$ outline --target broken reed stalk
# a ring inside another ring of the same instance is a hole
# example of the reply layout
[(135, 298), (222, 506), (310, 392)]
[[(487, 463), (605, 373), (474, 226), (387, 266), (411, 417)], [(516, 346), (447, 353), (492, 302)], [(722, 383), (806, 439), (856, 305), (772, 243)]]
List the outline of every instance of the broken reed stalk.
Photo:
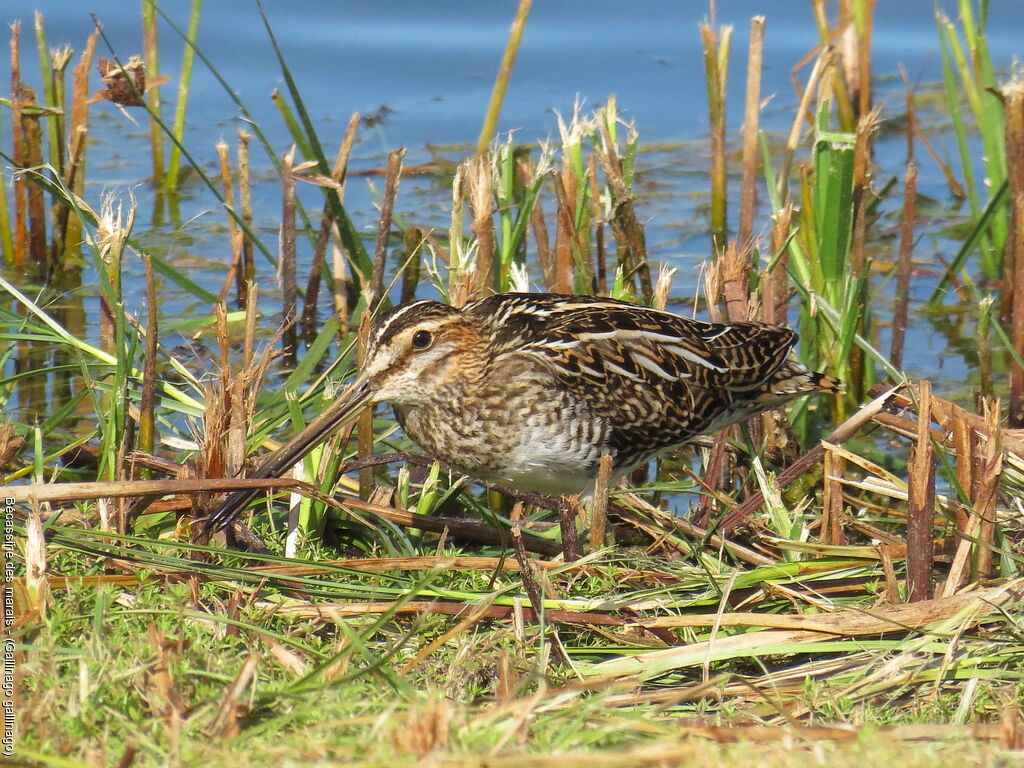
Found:
[[(333, 304), (335, 315), (339, 322), (339, 334), (346, 334), (351, 327), (351, 322), (349, 304), (351, 284), (348, 274), (348, 264), (346, 255), (339, 243), (340, 238), (337, 226), (331, 228), (332, 256)], [(359, 112), (354, 112), (351, 116), (343, 139), (342, 148), (338, 155), (344, 152), (347, 158), (350, 154), (351, 147), (354, 142), (360, 118)], [(343, 178), (337, 193), (339, 206), (343, 206), (345, 189)]]
[[(358, 458), (364, 459), (372, 455), (374, 448), (373, 421), (373, 408), (365, 408), (357, 420), (357, 440)], [(360, 321), (357, 333), (357, 368), (362, 371), (368, 349), (369, 334), (371, 325), (371, 312), (365, 308), (360, 317)], [(373, 468), (368, 466), (359, 470), (359, 494), (361, 499), (365, 501), (369, 500), (373, 491)]]
[(770, 240), (772, 258), (779, 257), (773, 266), (770, 262), (762, 279), (762, 319), (766, 323), (778, 325), (785, 323), (788, 312), (788, 306), (791, 292), (786, 271), (788, 252), (785, 246), (790, 235), (793, 207), (791, 203), (787, 203), (784, 207), (775, 212), (772, 218), (772, 226)]
[[(27, 198), (28, 220), (28, 258), (39, 276), (48, 273), (47, 223), (47, 215), (44, 191), (42, 185), (33, 180), (26, 182), (25, 190)], [(22, 129), (21, 134), (23, 144), (21, 167), (39, 169), (43, 163), (42, 142), (43, 140), (39, 114), (26, 111), (21, 112)], [(34, 90), (22, 85), (21, 106), (35, 107), (37, 102)]]
[[(335, 224), (332, 206), (329, 199), (325, 199), (314, 249), (314, 254), (304, 297), (304, 303), (301, 323), (303, 335), (309, 340), (316, 336), (318, 304), (320, 285), (326, 259), (326, 253)], [(343, 201), (344, 186), (346, 178), (348, 162), (358, 126), (358, 118), (357, 114), (350, 120), (331, 171), (331, 180), (336, 186), (339, 201)]]
[(957, 533), (963, 534), (968, 528), (968, 519), (965, 504), (970, 504), (973, 485), (974, 448), (976, 441), (976, 435), (962, 415), (961, 410), (953, 411), (951, 434), (952, 447), (956, 458), (955, 470), (957, 483), (962, 491), (962, 503), (956, 510)]
[[(164, 187), (165, 177), (163, 143), (163, 132), (160, 125), (161, 108), (160, 89), (158, 83), (146, 88), (145, 96), (149, 114), (149, 135), (150, 139), (154, 187), (159, 190)], [(143, 2), (142, 7), (143, 39), (143, 55), (147, 77), (152, 82), (157, 83), (159, 75), (159, 62), (156, 2)]]
[(552, 176), (556, 198), (555, 203), (556, 207), (555, 216), (556, 222), (553, 277), (551, 290), (556, 293), (573, 293), (574, 285), (574, 262), (572, 250), (573, 239), (571, 233), (573, 229), (572, 212), (569, 201), (570, 188), (575, 198), (575, 175), (569, 166), (564, 166), (560, 172), (556, 171)]
[[(746, 278), (743, 265), (736, 252), (735, 242), (731, 240), (723, 251), (715, 251), (712, 262), (707, 266), (704, 289), (709, 315), (713, 322), (739, 321), (746, 320), (747, 307)], [(730, 458), (727, 448), (728, 441), (735, 431), (730, 428), (715, 433), (701, 481), (707, 493), (702, 493), (698, 505), (697, 523), (703, 526), (709, 525), (716, 515), (715, 497), (728, 486)], [(726, 297), (726, 310), (723, 314), (719, 301)]]
[[(77, 216), (70, 219), (70, 207), (61, 203), (56, 203), (53, 215), (52, 239), (50, 249), (50, 255), (51, 263), (58, 264), (67, 263), (67, 258), (71, 253), (71, 247), (68, 243), (68, 235), (70, 228), (70, 221), (74, 220), (76, 227), (80, 223)], [(78, 172), (82, 165), (86, 146), (87, 130), (80, 126), (75, 128), (74, 132), (70, 138), (69, 154), (63, 181), (66, 188), (73, 189), (77, 179)]]
[(606, 295), (608, 291), (607, 268), (605, 237), (605, 229), (598, 176), (598, 157), (592, 152), (588, 157), (588, 181), (590, 189), (590, 197), (592, 209), (591, 218), (594, 228), (594, 257), (595, 265), (594, 269), (597, 286), (597, 292), (602, 295)]
[(231, 214), (235, 209), (234, 189), (231, 174), (229, 154), (229, 146), (222, 141), (216, 144), (215, 149), (217, 154), (225, 209), (227, 213), (232, 260), (231, 265), (223, 283), (218, 299), (222, 302), (226, 300), (234, 282), (236, 288), (239, 307), (242, 303), (241, 292), (244, 285), (244, 279), (242, 275), (242, 232), (235, 215)]
[[(15, 169), (24, 167), (24, 149), (22, 113), (22, 94), (23, 90), (20, 75), (20, 21), (11, 24), (10, 53), (11, 81), (11, 113), (13, 157)], [(13, 253), (12, 262), (18, 266), (24, 265), (28, 247), (27, 178), (16, 170), (13, 176)]]
[(976, 399), (993, 396), (993, 369), (992, 340), (990, 334), (996, 296), (988, 295), (981, 298), (978, 303), (978, 320), (974, 334), (977, 347), (978, 357), (979, 387)]
[(721, 276), (722, 293), (726, 303), (726, 314), (730, 322), (742, 322), (751, 319), (749, 310), (750, 290), (750, 272), (752, 267), (749, 247), (738, 246), (736, 240), (730, 240), (723, 252), (716, 252)]
[(613, 214), (610, 223), (617, 242), (620, 263), (631, 281), (635, 274), (639, 283), (641, 296), (648, 304), (653, 294), (653, 287), (647, 253), (644, 229), (637, 218), (633, 197), (625, 178), (622, 162), (608, 125), (609, 120), (616, 120), (614, 100), (610, 100), (603, 116), (598, 119), (601, 142), (595, 148), (611, 194)]
[(907, 602), (915, 602), (931, 598), (934, 539), (935, 489), (935, 453), (930, 432), (932, 407), (931, 381), (921, 380), (919, 387), (917, 434), (911, 449), (911, 456), (908, 468), (908, 499), (906, 540), (907, 552)]
[(892, 323), (890, 362), (894, 368), (901, 369), (906, 328), (908, 318), (910, 278), (916, 210), (917, 169), (914, 157), (914, 138), (916, 130), (916, 115), (914, 93), (905, 68), (900, 64), (901, 75), (904, 81), (907, 118), (906, 123), (906, 134), (907, 150), (903, 207), (902, 214), (895, 306)]
[(872, 108), (873, 99), (872, 82), (872, 56), (873, 14), (877, 0), (866, 0), (860, 5), (863, 13), (858, 16), (855, 11), (854, 23), (856, 32), (857, 50), (857, 81), (855, 85), (856, 101), (859, 115), (867, 114)]
[(470, 228), (476, 237), (477, 244), (476, 257), (476, 292), (478, 296), (486, 295), (494, 290), (499, 284), (495, 274), (495, 236), (493, 216), (494, 212), (494, 196), (492, 166), (492, 159), (486, 152), (467, 161), (466, 179), (470, 204), (471, 218)]
[(596, 478), (593, 499), (591, 507), (591, 521), (589, 536), (589, 552), (595, 552), (604, 546), (607, 527), (608, 496), (612, 466), (612, 456), (607, 453), (602, 453)]
[(388, 242), (391, 227), (394, 204), (397, 194), (405, 148), (394, 149), (389, 153), (384, 193), (382, 198), (376, 240), (372, 282), (368, 303), (372, 312), (384, 299), (384, 276)]
[(480, 156), (486, 152), (494, 134), (507, 87), (519, 48), (531, 6), (533, 0), (520, 0), (512, 25), (487, 109), (483, 125), (476, 146), (476, 155)]
[(957, 509), (957, 531), (960, 537), (942, 593), (943, 597), (952, 596), (973, 574), (974, 580), (991, 578), (992, 555), (999, 476), (1002, 468), (1002, 431), (999, 424), (1000, 404), (996, 398), (984, 398), (981, 403), (983, 423), (982, 432), (970, 424), (967, 412), (957, 408), (952, 411), (952, 439), (957, 458), (957, 481), (964, 492), (970, 505), (970, 515), (964, 515), (962, 509)]
[[(853, 222), (849, 250), (851, 284), (855, 286), (863, 282), (855, 298), (855, 331), (866, 337), (871, 335), (870, 309), (867, 305), (870, 276), (866, 253), (867, 229), (869, 223), (868, 204), (871, 195), (872, 137), (880, 122), (880, 112), (876, 110), (860, 117), (856, 124), (853, 171)], [(849, 349), (849, 369), (851, 374), (846, 384), (848, 393), (858, 402), (862, 401), (865, 393), (873, 383), (872, 371), (867, 365), (864, 351), (854, 343)], [(845, 290), (855, 290), (851, 286)]]
[(741, 251), (753, 250), (753, 226), (755, 214), (756, 194), (756, 182), (761, 81), (765, 20), (765, 16), (756, 16), (751, 19), (747, 74), (745, 109), (743, 128), (742, 173), (740, 192), (740, 203), (737, 242)]
[(842, 482), (844, 467), (844, 459), (831, 449), (826, 449), (824, 453), (823, 486), (823, 510), (819, 536), (822, 543), (833, 545), (845, 545), (845, 537), (842, 521), (843, 495)]
[(402, 279), (400, 293), (400, 303), (404, 304), (415, 299), (421, 275), (421, 252), (424, 248), (427, 241), (426, 233), (418, 227), (411, 227), (406, 230), (404, 241), (407, 254), (402, 271)]
[(728, 237), (727, 222), (727, 171), (725, 145), (726, 123), (726, 90), (730, 42), (733, 28), (730, 24), (715, 30), (707, 20), (700, 26), (705, 72), (709, 114), (710, 148), (710, 201), (711, 207), (710, 228), (712, 240), (712, 251), (717, 252), (725, 249)]
[(295, 324), (296, 316), (296, 231), (295, 226), (296, 204), (295, 175), (293, 166), (295, 149), (294, 144), (291, 149), (282, 156), (281, 178), (282, 184), (282, 217), (279, 233), (279, 251), (278, 278), (282, 293), (282, 345), (285, 356), (290, 360), (295, 360), (297, 341)]
[(905, 182), (896, 288), (895, 307), (892, 322), (892, 331), (890, 355), (890, 362), (894, 368), (898, 369), (902, 367), (906, 329), (908, 319), (910, 278), (914, 237), (914, 224), (916, 211), (917, 168), (914, 160), (909, 160), (906, 166)]
[[(86, 141), (88, 133), (88, 120), (89, 78), (99, 34), (98, 28), (89, 37), (85, 49), (73, 71), (71, 105), (70, 109), (71, 119), (68, 127), (71, 149), (65, 182), (74, 194), (84, 198), (86, 167)], [(81, 220), (76, 216), (66, 217), (66, 224), (62, 240), (64, 251), (62, 259), (73, 262), (77, 255), (83, 237)]]
[[(533, 233), (538, 262), (541, 268), (545, 286), (549, 291), (553, 291), (554, 271), (554, 266), (552, 250), (549, 234), (541, 200), (538, 198), (530, 214), (530, 225)], [(535, 167), (528, 155), (518, 160), (516, 166), (520, 185), (524, 187), (530, 184), (535, 172)]]
[[(155, 391), (158, 330), (157, 293), (151, 258), (148, 253), (142, 253), (145, 272), (147, 307), (147, 318), (145, 330), (145, 350), (142, 385), (139, 409), (140, 412), (137, 449), (146, 453), (153, 454), (155, 445)], [(151, 476), (150, 470), (142, 469), (142, 477), (147, 478)]]
[[(1015, 350), (1024, 350), (1024, 82), (1017, 80), (1004, 90), (1006, 156), (1008, 172), (1008, 189), (1010, 197), (1010, 230), (1008, 236), (1004, 261), (1003, 300), (1009, 304), (1008, 311), (1011, 341)], [(1010, 358), (1010, 397), (1008, 423), (1011, 428), (1024, 428), (1024, 368)]]
[(558, 511), (559, 519), (560, 537), (564, 562), (570, 563), (578, 559), (580, 555), (577, 526), (577, 511), (579, 504), (569, 504), (561, 505)]
[(237, 153), (239, 194), (242, 222), (241, 267), (236, 275), (236, 284), (238, 307), (247, 308), (249, 288), (255, 281), (255, 269), (253, 244), (251, 234), (253, 223), (252, 196), (249, 145), (252, 136), (243, 129), (238, 128), (238, 149)]
[(978, 451), (982, 459), (976, 479), (975, 494), (972, 500), (975, 512), (979, 521), (976, 548), (976, 579), (981, 580), (992, 578), (995, 574), (994, 563), (996, 516), (996, 504), (998, 496), (998, 486), (1003, 460), (1000, 421), (1000, 400), (993, 398), (986, 398), (982, 405), (982, 414), (985, 424), (987, 437), (983, 451)]
[(245, 309), (245, 321), (242, 364), (238, 373), (231, 377), (230, 384), (224, 387), (228, 395), (227, 426), (225, 433), (224, 462), (225, 475), (229, 477), (239, 477), (244, 471), (246, 452), (246, 440), (255, 407), (255, 398), (271, 359), (269, 346), (258, 362), (254, 363), (254, 350), (256, 331), (258, 286), (253, 282), (249, 282), (243, 302)]
[(831, 89), (839, 118), (840, 126), (843, 131), (853, 131), (856, 119), (850, 100), (847, 81), (842, 66), (846, 47), (842, 35), (846, 31), (849, 14), (844, 12), (844, 4), (840, 3), (841, 18), (835, 29), (830, 25), (827, 15), (826, 0), (812, 0), (812, 8), (819, 34), (820, 48), (825, 49), (831, 48), (839, 54), (831, 59), (836, 66), (835, 75), (832, 80)]

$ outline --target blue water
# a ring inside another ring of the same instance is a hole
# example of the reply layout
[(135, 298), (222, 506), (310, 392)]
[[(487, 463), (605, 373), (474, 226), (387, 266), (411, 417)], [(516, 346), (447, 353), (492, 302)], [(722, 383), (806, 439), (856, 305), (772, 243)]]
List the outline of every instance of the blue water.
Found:
[[(394, 110), (377, 138), (380, 147), (462, 143), (476, 138), (516, 4), (511, 0), (484, 2), (456, 0), (439, 4), (420, 1), (300, 0), (286, 4), (267, 3), (268, 18), (319, 127), (337, 120), (339, 133), (351, 111), (370, 112), (385, 104)], [(707, 123), (697, 24), (709, 14), (705, 2), (578, 0), (538, 0), (531, 12), (499, 127), (520, 132), (528, 141), (552, 134), (551, 109), (569, 112), (577, 94), (593, 105), (613, 94), (638, 122), (646, 142), (702, 137)], [(767, 16), (763, 94), (776, 94), (767, 114), (784, 119), (793, 99), (789, 69), (812, 48), (817, 39), (809, 2), (726, 0), (717, 4), (717, 22), (735, 25), (729, 93), (731, 123), (738, 128), (741, 118), (749, 19), (757, 12)], [(248, 0), (217, 0), (204, 6), (198, 44), (247, 103), (262, 126), (277, 122), (268, 94), (284, 84), (256, 6)], [(935, 81), (939, 74), (932, 0), (882, 0), (875, 11), (874, 56), (876, 73), (892, 78), (902, 61), (913, 76)], [(17, 13), (5, 8), (4, 21), (20, 18), (29, 33), (32, 9), (43, 11), (51, 45), (66, 41), (79, 48), (93, 25), (82, 4), (39, 0)], [(213, 140), (218, 127), (226, 129), (237, 113), (213, 77), (200, 66), (193, 80), (190, 114), (192, 131)], [(89, 5), (121, 57), (141, 49), (138, 8), (121, 0), (96, 0)], [(1005, 66), (1020, 49), (1020, 3), (1016, 0), (993, 0), (988, 36), (995, 60)], [(161, 68), (176, 78), (182, 46), (166, 26), (162, 31)], [(180, 25), (186, 24), (188, 2), (162, 2), (162, 9)], [(283, 141), (284, 131), (270, 132)]]
[[(627, 117), (636, 121), (643, 145), (671, 145), (641, 156), (640, 215), (646, 224), (652, 256), (681, 268), (674, 288), (677, 296), (693, 296), (698, 268), (710, 252), (705, 234), (707, 112), (698, 23), (709, 14), (706, 2), (537, 0), (532, 10), (498, 126), (525, 142), (558, 137), (554, 111), (569, 115), (577, 98), (592, 108), (614, 94)], [(476, 139), (516, 5), (515, 1), (446, 1), (300, 0), (267, 4), (268, 17), (329, 156), (334, 155), (350, 113), (389, 109), (383, 123), (362, 130), (350, 165), (354, 170), (380, 167), (389, 149), (407, 146), (407, 164), (431, 161), (436, 146), (446, 159), (458, 161)], [(93, 106), (88, 198), (95, 206), (103, 189), (136, 196), (141, 211), (135, 233), (188, 270), (190, 278), (217, 293), (229, 258), (223, 215), (213, 197), (195, 182), (183, 190), (182, 219), (147, 231), (150, 161), (143, 114), (137, 127), (107, 102)], [(717, 23), (735, 24), (729, 78), (729, 120), (731, 131), (741, 126), (748, 24), (755, 12), (767, 16), (763, 97), (768, 100), (763, 125), (769, 129), (788, 130), (795, 102), (789, 71), (817, 42), (810, 2), (727, 0), (717, 3)], [(216, 0), (203, 7), (199, 45), (226, 81), (235, 88), (279, 154), (291, 143), (269, 95), (286, 86), (255, 3), (241, 0)], [(897, 65), (903, 62), (913, 79), (929, 84), (941, 76), (932, 0), (881, 0), (875, 13), (874, 60), (879, 100), (891, 117), (903, 110)], [(102, 24), (112, 50), (101, 40), (97, 54), (125, 58), (141, 52), (140, 4), (113, 0), (95, 0), (88, 6), (59, 0), (38, 0), (19, 9), (2, 8), (3, 21), (22, 20), (25, 79), (37, 78), (31, 9), (43, 12), (50, 46), (66, 42), (79, 51), (93, 26), (87, 7)], [(210, 71), (198, 61), (191, 87), (185, 143), (210, 172), (215, 168), (214, 143), (223, 140), (234, 146), (240, 113)], [(403, 180), (395, 214), (411, 225), (446, 227), (451, 194), (445, 182), (431, 177)], [(1021, 48), (1020, 0), (992, 0), (989, 40), (996, 65), (1005, 69)], [(920, 324), (908, 349), (907, 365), (917, 373), (963, 379), (965, 366), (945, 355), (945, 341)], [(255, 165), (265, 173), (255, 190), (257, 223), (272, 244), (280, 215), (279, 186), (254, 146)], [(352, 180), (345, 201), (359, 228), (369, 231), (375, 226), (374, 193), (365, 179)], [(161, 25), (161, 68), (173, 81), (164, 91), (165, 103), (173, 100), (183, 43), (165, 23)], [(161, 311), (169, 315), (209, 310), (163, 285)], [(878, 157), (890, 175), (902, 169), (902, 137), (878, 143)], [(944, 199), (948, 196), (936, 165), (922, 162), (922, 193)], [(187, 24), (188, 2), (178, 0), (160, 5), (179, 26)], [(129, 264), (128, 306), (141, 307), (138, 267)], [(940, 134), (932, 138), (940, 155), (955, 158), (953, 139)], [(10, 82), (7, 56), (0, 65), (1, 82)], [(315, 206), (317, 190), (302, 187), (302, 195)], [(762, 206), (758, 232), (767, 230), (767, 213)], [(948, 258), (956, 243), (940, 244)]]

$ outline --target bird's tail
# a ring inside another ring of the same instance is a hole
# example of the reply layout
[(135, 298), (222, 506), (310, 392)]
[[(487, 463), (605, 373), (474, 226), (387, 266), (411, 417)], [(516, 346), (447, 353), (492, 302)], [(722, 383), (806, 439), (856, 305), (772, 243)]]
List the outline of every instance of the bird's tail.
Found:
[(808, 372), (809, 379), (808, 384), (810, 390), (831, 393), (842, 393), (845, 389), (843, 382), (839, 379), (830, 375), (814, 372)]

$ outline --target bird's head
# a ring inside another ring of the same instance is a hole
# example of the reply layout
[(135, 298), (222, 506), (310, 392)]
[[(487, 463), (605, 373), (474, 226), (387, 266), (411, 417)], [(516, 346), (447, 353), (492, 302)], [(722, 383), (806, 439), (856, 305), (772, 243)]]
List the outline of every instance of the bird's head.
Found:
[(372, 327), (360, 377), (367, 385), (370, 402), (387, 402), (397, 406), (415, 406), (440, 393), (479, 370), (479, 361), (475, 365), (472, 359), (482, 348), (482, 335), (480, 325), (458, 309), (435, 301), (417, 301), (394, 308), (379, 318)]

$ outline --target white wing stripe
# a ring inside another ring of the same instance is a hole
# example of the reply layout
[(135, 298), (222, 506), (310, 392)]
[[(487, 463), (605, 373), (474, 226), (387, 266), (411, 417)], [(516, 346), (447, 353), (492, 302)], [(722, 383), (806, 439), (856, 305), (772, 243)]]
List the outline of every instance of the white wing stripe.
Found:
[(679, 378), (669, 373), (662, 368), (653, 360), (646, 356), (634, 352), (632, 356), (634, 361), (640, 366), (650, 371), (661, 378), (670, 381), (675, 381)]
[(691, 350), (681, 346), (675, 345), (664, 345), (661, 349), (691, 362), (721, 373), (726, 372), (726, 368), (715, 365), (706, 359), (695, 353)]

